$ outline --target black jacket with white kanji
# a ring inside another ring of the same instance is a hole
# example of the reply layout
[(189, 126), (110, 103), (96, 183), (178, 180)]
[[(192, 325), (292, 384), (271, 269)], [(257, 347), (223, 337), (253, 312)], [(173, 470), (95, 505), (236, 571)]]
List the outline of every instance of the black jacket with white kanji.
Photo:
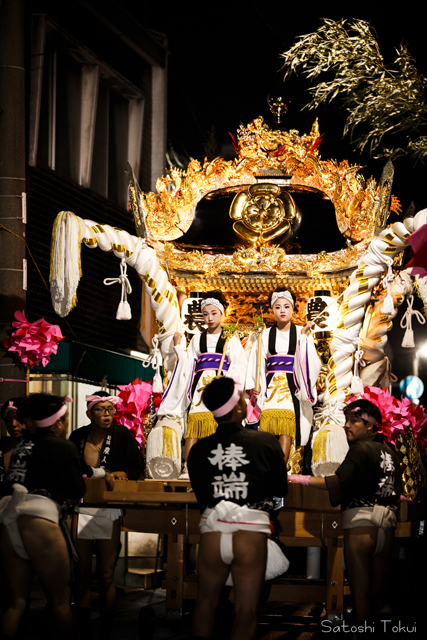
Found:
[(283, 497), (287, 494), (287, 474), (283, 451), (276, 437), (271, 434), (246, 429), (237, 423), (220, 423), (214, 434), (200, 440), (192, 447), (188, 460), (188, 469), (192, 487), (196, 495), (200, 508), (213, 507), (222, 500), (228, 500), (240, 505), (270, 511), (273, 505), (272, 496)]
[[(137, 443), (131, 432), (124, 426), (114, 422), (106, 431), (106, 435), (101, 449), (99, 467), (107, 470), (111, 472), (116, 471), (124, 471), (129, 480), (138, 480), (143, 472), (141, 454)], [(68, 439), (75, 444), (78, 450), (84, 471), (90, 478), (92, 474), (91, 468), (87, 466), (84, 460), (84, 453), (85, 445), (92, 425), (86, 425), (72, 432)]]
[(329, 492), (331, 504), (335, 506), (341, 504), (341, 510), (359, 507), (372, 507), (376, 505), (387, 506), (397, 510), (399, 503), (399, 498), (402, 492), (401, 474), (399, 462), (393, 450), (384, 442), (381, 434), (376, 432), (363, 439), (358, 440), (351, 444), (345, 459), (335, 472), (335, 476), (325, 478)]
[(1, 483), (1, 495), (7, 495), (12, 493), (12, 484), (17, 483), (26, 487), (29, 493), (46, 496), (62, 505), (68, 499), (78, 500), (85, 494), (85, 485), (82, 475), (82, 469), (76, 447), (70, 442), (56, 435), (49, 428), (39, 429), (34, 435), (23, 430), (23, 438), (14, 450), (12, 455), (6, 480)]

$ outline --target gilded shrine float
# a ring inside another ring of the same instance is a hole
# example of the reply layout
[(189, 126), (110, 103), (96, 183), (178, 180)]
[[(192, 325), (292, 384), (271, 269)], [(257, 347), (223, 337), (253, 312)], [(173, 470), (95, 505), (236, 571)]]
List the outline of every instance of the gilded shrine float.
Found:
[[(80, 245), (112, 252), (121, 262), (122, 273), (129, 266), (135, 268), (143, 282), (158, 329), (154, 339), (156, 359), (161, 352), (165, 386), (174, 367), (173, 336), (176, 330), (201, 331), (200, 293), (219, 288), (229, 301), (227, 321), (249, 349), (260, 314), (267, 325), (273, 321), (268, 309), (269, 292), (281, 285), (298, 298), (294, 317), (298, 325), (315, 318), (314, 337), (323, 366), (317, 383), (320, 395), (312, 443), (312, 468), (314, 475), (331, 475), (345, 457), (347, 446), (340, 407), (351, 395), (359, 396), (365, 387), (386, 388), (390, 382), (390, 364), (383, 350), (399, 305), (412, 295), (417, 278), (403, 263), (404, 250), (426, 230), (427, 210), (387, 226), (390, 210), (399, 211), (399, 202), (391, 195), (393, 168), (387, 164), (380, 182), (362, 177), (359, 166), (333, 160), (322, 160), (318, 150), (321, 138), (316, 120), (309, 134), (271, 129), (259, 117), (246, 126), (241, 125), (233, 142), (238, 156), (229, 162), (219, 157), (202, 165), (193, 159), (186, 170), (172, 169), (156, 183), (157, 193), (142, 193), (130, 167), (127, 171), (131, 203), (137, 235), (64, 211), (58, 214), (53, 230), (50, 277), (53, 307), (62, 318), (68, 314), (77, 302), (76, 292), (81, 274)], [(148, 434), (147, 465), (152, 477), (176, 478), (180, 470), (180, 443), (186, 418), (181, 415), (165, 415)], [(407, 477), (406, 492), (413, 498), (419, 495), (425, 482), (410, 420), (402, 437)], [(294, 474), (301, 470), (302, 452), (294, 447), (289, 461)]]

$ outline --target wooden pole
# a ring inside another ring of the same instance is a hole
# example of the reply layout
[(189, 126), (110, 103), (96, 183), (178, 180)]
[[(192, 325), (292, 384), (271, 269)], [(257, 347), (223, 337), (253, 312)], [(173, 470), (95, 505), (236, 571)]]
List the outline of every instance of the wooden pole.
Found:
[(259, 393), (261, 389), (260, 386), (261, 367), (262, 353), (262, 329), (259, 330), (258, 339), (258, 345), (257, 360), (256, 377), (256, 381), (255, 390)]
[(222, 355), (216, 378), (219, 378), (221, 375), (222, 370), (224, 361), (226, 354), (228, 343), (230, 339), (230, 337), (227, 337), (225, 341)]

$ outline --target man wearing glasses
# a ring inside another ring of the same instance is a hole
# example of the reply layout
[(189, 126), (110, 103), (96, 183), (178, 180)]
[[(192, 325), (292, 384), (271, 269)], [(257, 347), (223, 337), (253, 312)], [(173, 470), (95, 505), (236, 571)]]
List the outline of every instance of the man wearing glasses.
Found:
[[(92, 577), (92, 555), (96, 554), (96, 574), (99, 587), (101, 612), (100, 619), (100, 637), (106, 640), (111, 636), (116, 592), (114, 582), (114, 571), (120, 547), (121, 509), (96, 509), (80, 506), (73, 522), (73, 540), (80, 557), (75, 569), (76, 587), (76, 597), (81, 638), (90, 638), (90, 585)], [(115, 407), (118, 398), (103, 391), (97, 391), (94, 395), (86, 396), (87, 406), (87, 415), (91, 423), (71, 433), (70, 439), (78, 448), (84, 472), (88, 477), (105, 478), (108, 486), (112, 489), (115, 479), (137, 480), (143, 472), (141, 457), (138, 445), (130, 431), (124, 426), (113, 422)]]

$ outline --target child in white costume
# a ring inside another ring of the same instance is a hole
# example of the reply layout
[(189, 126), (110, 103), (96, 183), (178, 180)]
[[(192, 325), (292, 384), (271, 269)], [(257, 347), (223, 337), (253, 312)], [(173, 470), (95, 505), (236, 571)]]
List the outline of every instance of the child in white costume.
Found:
[(308, 322), (304, 327), (294, 325), (291, 320), (294, 309), (294, 300), (289, 291), (274, 291), (271, 297), (271, 306), (277, 323), (272, 327), (263, 331), (260, 385), (260, 390), (256, 390), (256, 375), (258, 352), (258, 343), (254, 344), (249, 360), (245, 386), (249, 393), (257, 398), (255, 414), (261, 413), (259, 430), (270, 432), (277, 436), (284, 452), (287, 461), (292, 441), (298, 446), (307, 444), (312, 424), (312, 406), (317, 401), (316, 382), (322, 365), (317, 355), (313, 339), (310, 335), (310, 329), (313, 323)]
[[(215, 432), (217, 424), (211, 412), (207, 410), (201, 399), (204, 389), (217, 375), (224, 347), (226, 346), (226, 353), (221, 374), (233, 379), (243, 385), (246, 373), (247, 361), (243, 348), (238, 337), (233, 335), (227, 342), (223, 334), (221, 324), (227, 304), (225, 298), (221, 292), (214, 291), (207, 293), (201, 305), (204, 320), (208, 327), (206, 331), (193, 337), (186, 353), (182, 350), (180, 333), (175, 334), (174, 342), (181, 376), (175, 375), (170, 386), (170, 391), (177, 400), (182, 398), (186, 409), (190, 406), (187, 421), (185, 452), (186, 461), (192, 445), (199, 439), (210, 435)], [(184, 367), (181, 365), (185, 357)]]

